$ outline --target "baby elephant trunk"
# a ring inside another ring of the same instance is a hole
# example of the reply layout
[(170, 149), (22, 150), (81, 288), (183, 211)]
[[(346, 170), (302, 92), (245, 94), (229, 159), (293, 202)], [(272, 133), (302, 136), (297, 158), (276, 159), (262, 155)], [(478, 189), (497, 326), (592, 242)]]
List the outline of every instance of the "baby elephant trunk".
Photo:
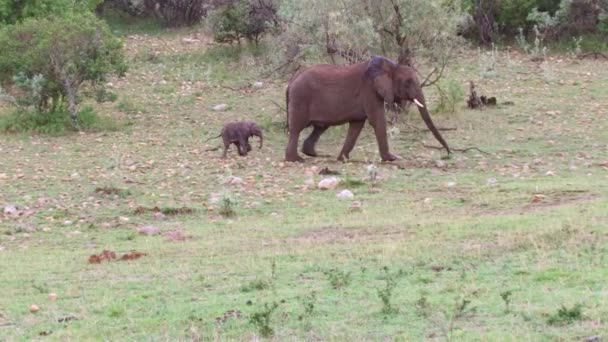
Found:
[(263, 133), (260, 131), (253, 134), (258, 137), (260, 141), (259, 148), (262, 148), (263, 144)]

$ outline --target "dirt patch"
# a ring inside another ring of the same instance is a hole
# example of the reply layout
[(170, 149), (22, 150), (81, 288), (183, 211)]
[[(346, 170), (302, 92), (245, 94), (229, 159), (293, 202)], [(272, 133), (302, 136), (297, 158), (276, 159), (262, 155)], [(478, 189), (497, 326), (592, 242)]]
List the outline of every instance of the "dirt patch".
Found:
[(384, 240), (388, 238), (395, 240), (403, 239), (410, 235), (407, 228), (387, 227), (350, 228), (338, 227), (325, 227), (314, 230), (307, 231), (300, 235), (289, 239), (289, 240), (300, 243), (314, 243), (329, 244), (367, 241)]
[(95, 192), (102, 195), (108, 195), (125, 196), (130, 192), (127, 190), (122, 189), (113, 187), (99, 187), (95, 189)]
[(565, 191), (556, 191), (543, 194), (535, 194), (529, 197), (531, 198), (529, 205), (528, 204), (521, 208), (525, 212), (529, 212), (539, 210), (539, 209), (550, 208), (565, 206), (571, 206), (576, 204), (590, 202), (598, 198), (598, 195), (584, 190), (567, 190)]

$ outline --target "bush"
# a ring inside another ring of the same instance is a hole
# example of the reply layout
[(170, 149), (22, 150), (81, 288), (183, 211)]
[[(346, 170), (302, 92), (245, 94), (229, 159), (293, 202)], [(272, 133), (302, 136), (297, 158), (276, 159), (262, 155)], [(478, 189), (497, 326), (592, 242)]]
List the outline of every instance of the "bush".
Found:
[(34, 110), (29, 110), (25, 108), (20, 108), (16, 109), (4, 116), (0, 117), (0, 131), (11, 133), (36, 133), (54, 136), (60, 136), (69, 131), (74, 131), (82, 129), (93, 130), (114, 131), (118, 129), (117, 123), (113, 120), (106, 118), (99, 117), (92, 107), (85, 107), (79, 113), (79, 122), (77, 127), (70, 118), (70, 114), (66, 110), (59, 109), (44, 113)]
[(92, 11), (104, 0), (22, 0), (18, 1), (12, 0), (0, 0), (0, 24), (13, 24), (21, 21), (27, 18), (34, 17), (42, 17), (50, 15), (72, 12), (76, 13), (84, 11)]
[(269, 29), (278, 25), (277, 9), (274, 3), (268, 0), (235, 0), (219, 7), (209, 15), (211, 27), (215, 40), (219, 42), (238, 43), (244, 38), (251, 42), (258, 44), (260, 39)]
[(0, 83), (7, 86), (16, 103), (23, 109), (33, 106), (41, 114), (58, 113), (68, 111), (75, 122), (78, 116), (77, 104), (80, 86), (86, 82), (96, 85), (102, 83), (109, 74), (114, 73), (122, 76), (126, 69), (121, 41), (113, 37), (106, 24), (98, 19), (91, 12), (78, 15), (70, 14), (64, 17), (53, 16), (45, 19), (28, 18), (22, 23), (6, 26), (0, 30), (0, 44), (4, 51), (0, 56)]

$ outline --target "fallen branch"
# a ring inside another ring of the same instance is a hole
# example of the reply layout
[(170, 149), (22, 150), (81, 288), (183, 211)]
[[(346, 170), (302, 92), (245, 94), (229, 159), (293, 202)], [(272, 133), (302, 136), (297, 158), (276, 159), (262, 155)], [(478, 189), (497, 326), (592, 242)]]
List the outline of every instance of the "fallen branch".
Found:
[[(452, 151), (460, 152), (464, 153), (471, 150), (475, 150), (483, 154), (490, 155), (492, 155), (491, 154), (480, 149), (476, 147), (468, 147), (470, 148), (461, 149), (451, 148)], [(424, 147), (434, 149), (440, 150), (444, 150), (446, 148), (437, 146), (422, 144)]]
[[(405, 123), (405, 125), (409, 127), (414, 129), (419, 132), (430, 132), (430, 129), (424, 129), (417, 127), (417, 126)], [(455, 127), (444, 127), (446, 128), (441, 127), (437, 127), (437, 130), (440, 131), (454, 131), (458, 129)]]
[(222, 88), (228, 89), (234, 91), (247, 93), (251, 93), (252, 91), (247, 88), (248, 87), (235, 88), (228, 86), (224, 85), (220, 85), (221, 89)]
[(595, 59), (599, 59), (597, 58), (601, 56), (605, 59), (608, 59), (608, 56), (600, 52), (590, 52), (588, 53), (580, 54), (577, 56), (579, 59), (583, 59), (590, 56), (594, 56)]

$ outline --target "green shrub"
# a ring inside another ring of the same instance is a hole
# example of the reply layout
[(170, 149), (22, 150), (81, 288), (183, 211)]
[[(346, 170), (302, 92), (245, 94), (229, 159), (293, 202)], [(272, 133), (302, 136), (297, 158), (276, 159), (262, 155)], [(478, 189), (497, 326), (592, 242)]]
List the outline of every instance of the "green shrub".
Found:
[(11, 133), (36, 133), (54, 136), (60, 136), (70, 131), (84, 130), (99, 131), (115, 131), (119, 129), (118, 123), (110, 118), (99, 117), (92, 107), (85, 107), (78, 113), (79, 119), (77, 126), (70, 118), (70, 114), (66, 110), (59, 109), (48, 112), (42, 113), (36, 110), (24, 108), (18, 108), (4, 116), (0, 116), (0, 131)]
[(278, 21), (276, 8), (272, 1), (264, 0), (255, 1), (245, 0), (236, 0), (219, 7), (209, 14), (209, 21), (213, 32), (214, 38), (217, 42), (241, 43), (241, 39), (246, 39), (251, 42), (258, 44), (261, 38), (273, 25), (276, 27)]
[(0, 28), (0, 44), (3, 48), (3, 52), (0, 56), (0, 83), (16, 90), (16, 102), (22, 109), (33, 107), (42, 114), (65, 112), (67, 110), (75, 122), (78, 116), (77, 104), (80, 86), (86, 82), (96, 85), (104, 82), (108, 74), (114, 73), (120, 75), (126, 71), (122, 43), (111, 34), (106, 24), (90, 13), (68, 14), (64, 17), (53, 16), (42, 19), (29, 18), (20, 23)]
[(36, 17), (42, 17), (50, 15), (66, 13), (71, 11), (75, 13), (94, 10), (104, 0), (18, 0), (0, 0), (0, 25), (5, 24), (13, 24), (21, 21), (27, 18)]

